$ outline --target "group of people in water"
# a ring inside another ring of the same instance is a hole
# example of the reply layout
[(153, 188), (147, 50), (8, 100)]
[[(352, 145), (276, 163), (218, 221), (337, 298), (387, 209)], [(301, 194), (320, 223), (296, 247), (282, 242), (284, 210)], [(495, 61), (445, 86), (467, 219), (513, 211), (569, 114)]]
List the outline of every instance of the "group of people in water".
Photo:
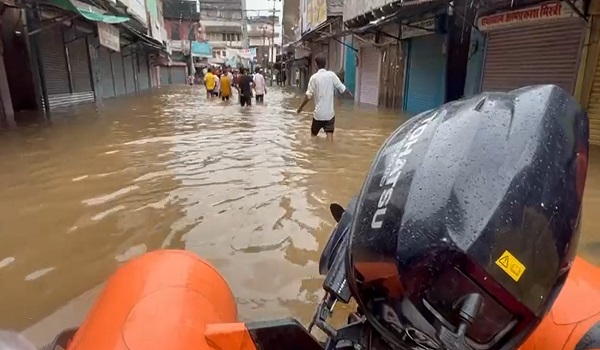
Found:
[(264, 96), (267, 92), (266, 84), (266, 80), (263, 73), (259, 67), (255, 68), (255, 72), (252, 76), (251, 71), (243, 67), (238, 70), (233, 70), (226, 68), (218, 69), (208, 68), (203, 79), (206, 90), (206, 99), (219, 98), (223, 101), (229, 101), (232, 96), (233, 89), (237, 90), (239, 98), (239, 102), (242, 107), (252, 105), (252, 99), (255, 98), (257, 103), (264, 103)]

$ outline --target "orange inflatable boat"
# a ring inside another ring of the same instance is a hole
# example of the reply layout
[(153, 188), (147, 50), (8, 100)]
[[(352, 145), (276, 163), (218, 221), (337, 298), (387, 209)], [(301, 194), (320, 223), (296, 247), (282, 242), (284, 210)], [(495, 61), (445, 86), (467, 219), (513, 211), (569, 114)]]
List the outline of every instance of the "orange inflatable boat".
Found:
[[(234, 297), (225, 280), (213, 266), (190, 252), (173, 250), (153, 251), (130, 261), (124, 265), (111, 277), (80, 328), (66, 331), (59, 335), (52, 346), (57, 345), (68, 350), (267, 350), (291, 349), (312, 350), (322, 349), (322, 345), (300, 324), (292, 319), (263, 322), (239, 323), (237, 317), (237, 309)], [(577, 257), (568, 280), (550, 313), (533, 334), (520, 349), (529, 350), (573, 349), (578, 350), (600, 349), (600, 269)]]

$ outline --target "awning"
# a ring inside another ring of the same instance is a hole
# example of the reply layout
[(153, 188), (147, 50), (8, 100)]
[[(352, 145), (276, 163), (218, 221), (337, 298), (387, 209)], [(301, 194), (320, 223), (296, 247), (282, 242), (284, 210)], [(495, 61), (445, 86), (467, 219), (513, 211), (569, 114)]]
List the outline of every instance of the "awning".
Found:
[(166, 46), (160, 41), (146, 34), (139, 31), (126, 23), (120, 23), (119, 26), (125, 31), (134, 37), (143, 44), (151, 48), (167, 52), (166, 51)]
[(130, 17), (119, 15), (107, 14), (106, 11), (100, 9), (91, 5), (75, 0), (48, 0), (49, 3), (55, 6), (71, 12), (76, 13), (88, 20), (98, 22), (102, 22), (110, 24), (114, 24), (121, 23), (128, 21)]
[(292, 45), (299, 41), (303, 41), (306, 40), (316, 33), (319, 33), (320, 31), (339, 19), (339, 17), (331, 17), (313, 29), (304, 33), (300, 39), (292, 43), (289, 44)]
[(400, 21), (415, 18), (426, 13), (436, 12), (446, 8), (451, 0), (413, 0), (391, 3), (376, 11), (387, 13), (387, 15), (380, 17), (375, 17), (376, 9), (370, 13), (357, 17), (346, 22), (346, 27), (350, 28), (355, 32), (364, 32), (376, 27), (380, 27), (395, 21)]

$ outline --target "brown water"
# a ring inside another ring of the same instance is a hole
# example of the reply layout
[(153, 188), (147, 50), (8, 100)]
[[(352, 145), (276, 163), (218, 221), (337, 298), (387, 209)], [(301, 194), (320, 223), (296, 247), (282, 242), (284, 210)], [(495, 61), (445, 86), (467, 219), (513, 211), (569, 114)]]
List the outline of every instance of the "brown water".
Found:
[[(54, 115), (52, 124), (24, 126), (0, 136), (0, 184), (0, 221), (2, 236), (0, 248), (0, 328), (24, 329), (38, 323), (37, 329), (75, 322), (69, 315), (39, 321), (68, 303), (81, 318), (101, 283), (121, 263), (146, 251), (162, 248), (185, 248), (210, 259), (224, 275), (236, 295), (243, 320), (293, 316), (308, 321), (320, 296), (321, 279), (317, 273), (317, 260), (334, 224), (327, 208), (334, 201), (344, 204), (358, 191), (375, 153), (388, 134), (403, 121), (398, 115), (355, 108), (348, 100), (338, 105), (336, 139), (332, 145), (323, 139), (312, 141), (309, 136), (310, 114), (298, 115), (293, 112), (300, 101), (293, 92), (277, 90), (268, 93), (265, 105), (243, 110), (235, 103), (205, 102), (203, 91), (186, 87), (171, 87), (136, 96), (110, 100), (101, 109), (89, 106)], [(587, 186), (581, 254), (600, 265), (600, 220), (591, 213), (600, 211), (600, 154), (593, 152)], [(81, 304), (73, 304), (84, 292), (91, 291)]]

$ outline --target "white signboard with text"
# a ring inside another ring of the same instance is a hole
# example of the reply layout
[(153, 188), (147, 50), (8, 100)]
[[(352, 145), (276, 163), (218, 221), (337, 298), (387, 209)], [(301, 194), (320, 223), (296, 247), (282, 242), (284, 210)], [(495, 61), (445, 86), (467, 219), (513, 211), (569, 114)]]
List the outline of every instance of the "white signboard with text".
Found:
[(529, 23), (549, 21), (555, 19), (572, 17), (577, 15), (570, 6), (562, 2), (553, 2), (526, 8), (484, 16), (479, 18), (477, 22), (477, 27), (482, 31), (487, 31), (504, 28), (507, 28)]
[(404, 39), (428, 35), (435, 33), (436, 23), (436, 17), (427, 19), (405, 25), (402, 25), (401, 38)]
[(127, 11), (137, 19), (141, 23), (147, 26), (147, 18), (145, 0), (118, 0), (127, 7)]
[(119, 30), (115, 26), (105, 23), (101, 22), (97, 22), (98, 31), (100, 44), (114, 51), (120, 51), (120, 43)]

